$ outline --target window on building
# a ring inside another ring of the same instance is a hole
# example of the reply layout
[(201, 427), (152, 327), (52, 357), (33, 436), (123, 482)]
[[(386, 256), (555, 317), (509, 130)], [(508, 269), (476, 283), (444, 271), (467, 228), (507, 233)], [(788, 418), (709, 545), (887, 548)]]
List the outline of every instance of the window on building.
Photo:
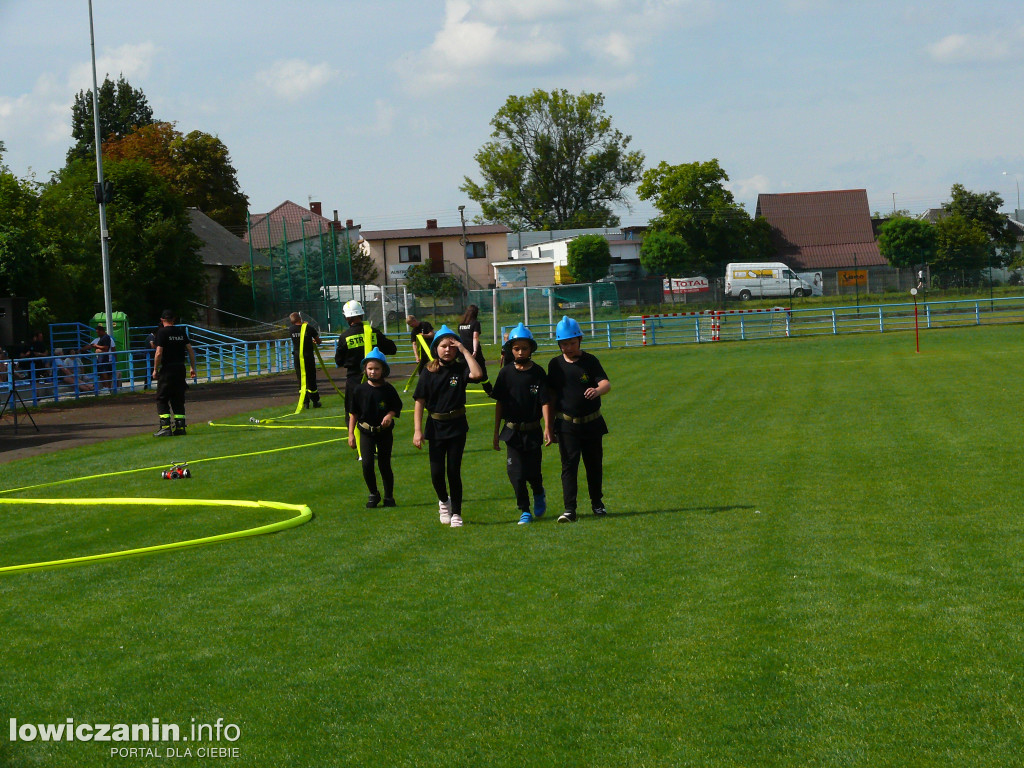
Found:
[(421, 253), (419, 245), (412, 245), (408, 246), (399, 246), (399, 259), (400, 263), (417, 263), (421, 262)]
[(465, 249), (465, 254), (467, 259), (482, 258), (480, 259), (486, 258), (486, 244), (482, 241), (477, 242), (467, 242)]

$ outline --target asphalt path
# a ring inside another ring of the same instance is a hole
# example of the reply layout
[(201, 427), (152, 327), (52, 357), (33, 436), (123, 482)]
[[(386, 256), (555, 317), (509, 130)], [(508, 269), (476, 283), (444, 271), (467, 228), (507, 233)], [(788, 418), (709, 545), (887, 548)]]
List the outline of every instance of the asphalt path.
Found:
[[(0, 421), (0, 465), (15, 460), (133, 435), (151, 433), (159, 427), (154, 393), (150, 391), (85, 397), (77, 401), (63, 401), (59, 404), (45, 404), (27, 411), (18, 406), (17, 433), (10, 407)], [(295, 407), (298, 397), (298, 383), (293, 372), (228, 381), (190, 385), (185, 399), (188, 424), (199, 424), (262, 409)], [(322, 370), (318, 376), (321, 395), (325, 398), (337, 398), (337, 394), (324, 378)], [(343, 371), (332, 369), (331, 375), (339, 389), (344, 389)], [(29, 413), (39, 430), (34, 429)]]

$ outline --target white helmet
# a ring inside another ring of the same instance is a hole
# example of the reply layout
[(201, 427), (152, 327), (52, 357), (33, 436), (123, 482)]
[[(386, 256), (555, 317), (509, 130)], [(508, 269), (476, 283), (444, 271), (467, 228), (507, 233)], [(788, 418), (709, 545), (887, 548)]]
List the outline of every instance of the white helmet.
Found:
[(346, 318), (361, 316), (364, 314), (363, 308), (359, 301), (355, 300), (348, 300), (343, 306), (343, 313)]

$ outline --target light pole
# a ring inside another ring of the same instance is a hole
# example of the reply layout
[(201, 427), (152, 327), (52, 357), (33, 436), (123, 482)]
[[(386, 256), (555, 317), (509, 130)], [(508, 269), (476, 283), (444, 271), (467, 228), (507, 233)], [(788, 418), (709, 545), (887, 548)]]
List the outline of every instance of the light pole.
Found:
[[(1019, 179), (1017, 178), (1019, 174), (1015, 173), (1012, 175), (1014, 179), (1016, 187), (1017, 195), (1017, 206), (1015, 210), (1015, 217), (1017, 216), (1020, 209), (1020, 192)], [(1003, 171), (1002, 175), (1010, 176), (1011, 175), (1008, 171)]]
[(465, 274), (466, 279), (465, 283), (466, 297), (468, 303), (469, 285), (468, 256), (467, 253), (466, 225), (464, 213), (465, 209), (465, 205), (460, 205), (458, 208), (460, 215), (462, 233), (460, 239), (460, 244), (463, 250)]
[(103, 174), (96, 64), (93, 17), (92, 10), (92, 0), (89, 0), (89, 15), (93, 86), (92, 91), (95, 150), (97, 169), (96, 200), (99, 206), (101, 250), (102, 279), (104, 299), (105, 325), (109, 333), (113, 333), (109, 251), (109, 232), (107, 226), (105, 209), (108, 193)]

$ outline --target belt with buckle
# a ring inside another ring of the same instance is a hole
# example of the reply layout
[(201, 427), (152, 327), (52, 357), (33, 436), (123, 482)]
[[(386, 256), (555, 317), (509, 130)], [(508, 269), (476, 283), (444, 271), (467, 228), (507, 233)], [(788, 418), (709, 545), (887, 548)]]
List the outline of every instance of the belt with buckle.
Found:
[(393, 428), (394, 424), (394, 420), (387, 426), (373, 426), (365, 422), (357, 422), (358, 427), (370, 433), (377, 433), (388, 430)]
[(540, 429), (541, 424), (540, 420), (530, 422), (523, 422), (519, 423), (513, 422), (506, 422), (505, 426), (510, 429), (517, 432), (530, 431)]
[(464, 416), (466, 412), (465, 407), (461, 407), (452, 411), (444, 413), (438, 413), (430, 412), (430, 418), (439, 421), (449, 421)]
[(559, 417), (568, 422), (574, 424), (585, 424), (596, 420), (601, 417), (600, 409), (593, 413), (582, 417), (576, 417), (570, 416), (564, 413), (558, 413)]

